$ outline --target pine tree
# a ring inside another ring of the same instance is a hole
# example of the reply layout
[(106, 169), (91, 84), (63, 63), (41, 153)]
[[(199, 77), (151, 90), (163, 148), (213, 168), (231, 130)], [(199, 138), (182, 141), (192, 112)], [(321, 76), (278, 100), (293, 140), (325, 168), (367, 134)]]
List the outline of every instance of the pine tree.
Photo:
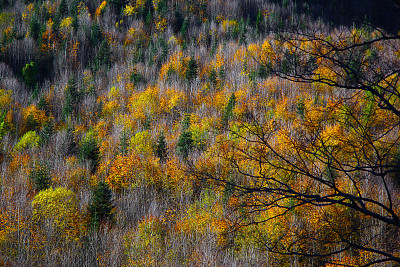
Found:
[(92, 25), (91, 30), (91, 45), (93, 46), (97, 46), (103, 39), (103, 34), (99, 25), (96, 20)]
[(95, 63), (96, 67), (96, 69), (100, 69), (102, 65), (103, 66), (106, 66), (108, 69), (111, 65), (110, 56), (110, 47), (107, 40), (103, 40), (101, 44), (98, 52), (96, 55)]
[(82, 141), (80, 145), (80, 150), (79, 152), (81, 160), (85, 161), (85, 160), (89, 162), (90, 166), (90, 170), (93, 175), (96, 172), (98, 165), (100, 161), (100, 148), (98, 143), (96, 139), (89, 133)]
[(75, 77), (73, 75), (69, 80), (67, 86), (64, 97), (65, 99), (65, 105), (63, 110), (63, 114), (65, 115), (69, 115), (73, 112), (77, 112), (81, 98), (81, 93), (79, 92)]
[(233, 110), (235, 106), (236, 102), (236, 98), (234, 93), (232, 93), (229, 100), (227, 105), (224, 110), (222, 118), (222, 129), (225, 130), (228, 126), (229, 121), (233, 116)]
[(164, 163), (167, 157), (167, 144), (166, 142), (164, 133), (163, 132), (158, 136), (157, 141), (154, 150), (155, 155), (160, 158), (160, 161)]
[(94, 189), (91, 201), (89, 205), (88, 210), (90, 218), (90, 224), (93, 228), (98, 229), (102, 223), (108, 222), (112, 224), (114, 217), (112, 211), (114, 207), (112, 197), (112, 193), (110, 189), (106, 183), (102, 181), (98, 183), (97, 187)]
[(187, 114), (184, 119), (182, 125), (182, 132), (178, 140), (177, 147), (178, 153), (182, 156), (185, 161), (193, 147), (193, 141), (192, 134), (189, 130), (190, 126), (190, 116), (191, 115)]
[(40, 191), (45, 190), (49, 188), (51, 183), (51, 178), (49, 170), (47, 164), (43, 163), (37, 163), (32, 169), (29, 174), (30, 179), (33, 183), (36, 190)]
[(191, 57), (188, 63), (188, 67), (185, 74), (186, 79), (190, 82), (192, 80), (196, 78), (197, 74), (197, 65), (196, 60), (192, 57)]

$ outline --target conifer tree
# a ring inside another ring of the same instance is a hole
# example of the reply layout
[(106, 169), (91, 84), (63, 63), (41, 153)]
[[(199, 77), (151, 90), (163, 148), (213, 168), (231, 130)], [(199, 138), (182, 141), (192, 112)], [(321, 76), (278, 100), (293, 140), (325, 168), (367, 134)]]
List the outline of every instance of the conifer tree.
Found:
[(92, 174), (94, 174), (100, 161), (100, 148), (97, 140), (90, 133), (81, 141), (80, 146), (80, 150), (79, 152), (81, 160), (85, 160), (89, 162), (90, 166), (90, 170)]
[(233, 116), (233, 110), (235, 106), (236, 102), (236, 98), (234, 93), (232, 93), (229, 100), (227, 105), (224, 110), (224, 112), (222, 118), (222, 129), (226, 129), (228, 126), (229, 121)]
[(108, 68), (111, 66), (110, 55), (110, 47), (107, 40), (103, 40), (101, 44), (98, 52), (96, 55), (95, 63), (96, 67), (96, 69), (100, 69), (102, 65)]
[(157, 157), (159, 157), (161, 162), (165, 162), (165, 161), (167, 157), (167, 144), (166, 142), (164, 133), (163, 132), (158, 136), (156, 145), (155, 146), (154, 152)]
[(48, 167), (45, 163), (37, 163), (32, 169), (29, 174), (29, 176), (30, 180), (34, 183), (35, 189), (39, 191), (45, 190), (49, 188), (51, 183), (51, 178), (50, 173)]
[(193, 147), (193, 141), (192, 134), (189, 129), (190, 127), (190, 116), (191, 115), (187, 114), (184, 119), (182, 125), (182, 132), (178, 139), (177, 148), (179, 154), (186, 160), (189, 154)]
[(188, 63), (188, 67), (185, 74), (186, 79), (190, 82), (191, 81), (196, 78), (197, 74), (197, 65), (196, 60), (192, 57), (191, 57)]
[(73, 75), (69, 80), (67, 86), (64, 97), (65, 99), (65, 105), (63, 110), (63, 114), (65, 115), (69, 115), (73, 112), (77, 112), (81, 98), (81, 95), (78, 89), (78, 88), (75, 77)]
[(112, 223), (114, 218), (112, 211), (114, 206), (112, 198), (112, 192), (108, 186), (105, 182), (101, 181), (94, 190), (91, 201), (89, 205), (88, 210), (90, 218), (90, 226), (98, 230), (101, 224), (107, 222)]

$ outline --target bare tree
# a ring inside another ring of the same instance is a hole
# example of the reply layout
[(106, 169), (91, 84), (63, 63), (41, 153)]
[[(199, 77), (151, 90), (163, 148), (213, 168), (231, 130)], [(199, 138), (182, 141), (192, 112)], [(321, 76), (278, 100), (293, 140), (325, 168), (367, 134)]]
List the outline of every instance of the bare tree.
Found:
[[(309, 264), (316, 265), (329, 263), (350, 266), (367, 266), (400, 262), (398, 233), (400, 229), (398, 189), (396, 173), (400, 167), (395, 159), (399, 157), (400, 94), (398, 74), (400, 70), (399, 51), (400, 47), (399, 36), (389, 36), (378, 30), (353, 30), (348, 33), (338, 31), (327, 36), (320, 33), (283, 34), (277, 39), (267, 39), (261, 47), (250, 52), (254, 60), (271, 75), (295, 82), (308, 85), (309, 90), (315, 90), (313, 86), (325, 86), (331, 94), (330, 100), (313, 109), (299, 103), (296, 111), (300, 116), (291, 123), (279, 118), (267, 118), (264, 111), (253, 112), (251, 122), (247, 121), (229, 132), (232, 137), (222, 142), (219, 158), (231, 167), (230, 176), (221, 173), (208, 171), (206, 167), (194, 163), (189, 170), (199, 178), (216, 181), (228, 188), (237, 200), (231, 208), (236, 211), (234, 219), (234, 229), (253, 226), (257, 239), (265, 250), (283, 255), (294, 256)], [(285, 222), (277, 235), (266, 233), (260, 225), (270, 224), (280, 220)], [(343, 260), (344, 255), (355, 256), (363, 253), (369, 255), (357, 263)]]

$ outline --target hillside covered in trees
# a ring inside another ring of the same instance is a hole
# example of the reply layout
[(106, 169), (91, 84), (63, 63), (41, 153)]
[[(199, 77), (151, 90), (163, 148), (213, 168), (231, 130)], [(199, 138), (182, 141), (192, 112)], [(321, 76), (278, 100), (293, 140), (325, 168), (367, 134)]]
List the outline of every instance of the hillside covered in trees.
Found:
[(174, 0), (0, 0), (0, 266), (398, 266), (400, 262), (400, 34), (400, 12), (396, 1), (250, 0)]

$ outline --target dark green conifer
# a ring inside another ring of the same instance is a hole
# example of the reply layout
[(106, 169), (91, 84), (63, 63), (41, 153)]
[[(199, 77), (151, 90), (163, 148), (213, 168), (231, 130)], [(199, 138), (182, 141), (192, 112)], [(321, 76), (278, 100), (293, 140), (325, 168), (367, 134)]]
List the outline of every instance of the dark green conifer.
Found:
[(196, 78), (197, 74), (197, 65), (196, 60), (192, 57), (191, 57), (188, 63), (188, 67), (186, 72), (185, 75), (186, 79), (189, 81), (190, 81)]
[(188, 113), (184, 118), (182, 125), (182, 132), (178, 139), (177, 148), (178, 153), (186, 160), (190, 152), (193, 148), (193, 141), (192, 134), (189, 130), (190, 126), (190, 116)]
[(166, 142), (164, 133), (162, 132), (158, 137), (155, 145), (154, 152), (157, 157), (159, 157), (161, 162), (165, 162), (165, 161), (167, 157), (167, 144)]
[(39, 191), (48, 189), (50, 186), (51, 182), (51, 178), (49, 169), (46, 163), (37, 163), (31, 170), (29, 174), (29, 179), (33, 182), (35, 189)]
[(228, 103), (225, 108), (223, 113), (222, 120), (222, 128), (223, 130), (227, 128), (228, 126), (229, 121), (233, 116), (233, 110), (235, 106), (236, 102), (236, 98), (234, 93), (232, 93), (229, 99)]
[(80, 145), (80, 149), (79, 152), (81, 160), (85, 161), (85, 160), (89, 162), (90, 166), (90, 170), (93, 175), (96, 172), (98, 165), (100, 161), (100, 148), (98, 143), (96, 139), (90, 134), (89, 133), (82, 141)]
[(79, 92), (75, 77), (73, 75), (69, 80), (67, 86), (64, 97), (65, 99), (65, 103), (63, 111), (64, 116), (65, 115), (69, 115), (78, 110), (79, 105), (81, 98), (81, 93)]
[(95, 65), (96, 63), (96, 68), (99, 69), (102, 67), (100, 66), (104, 66), (108, 68), (111, 66), (110, 55), (111, 57), (110, 48), (110, 47), (107, 40), (103, 40), (101, 44), (98, 53), (96, 54)]
[(114, 207), (112, 197), (112, 193), (110, 189), (106, 183), (102, 181), (103, 182), (99, 182), (95, 189), (94, 189), (91, 201), (89, 205), (88, 210), (90, 218), (90, 226), (98, 230), (101, 224), (107, 222), (112, 223), (114, 218), (112, 211)]

